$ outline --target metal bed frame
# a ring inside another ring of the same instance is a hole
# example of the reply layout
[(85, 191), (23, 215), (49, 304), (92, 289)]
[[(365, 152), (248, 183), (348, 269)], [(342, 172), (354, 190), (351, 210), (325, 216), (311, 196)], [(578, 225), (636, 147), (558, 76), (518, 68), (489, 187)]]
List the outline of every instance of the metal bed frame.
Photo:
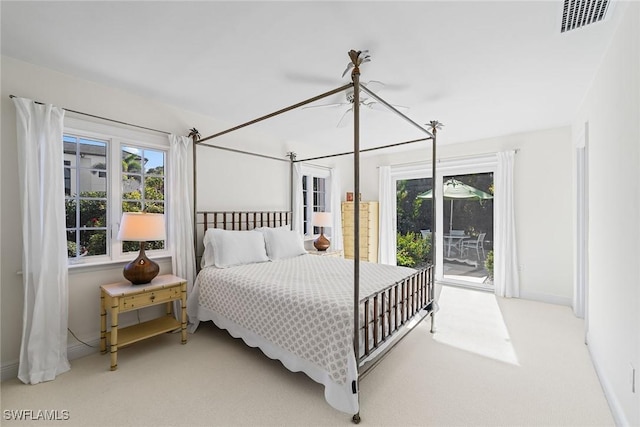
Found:
[[(262, 226), (290, 225), (293, 206), (293, 171), (295, 163), (353, 154), (354, 182), (354, 298), (354, 329), (353, 345), (358, 371), (358, 382), (418, 323), (429, 315), (431, 319), (431, 333), (434, 327), (434, 281), (435, 251), (432, 244), (432, 265), (374, 294), (361, 298), (359, 291), (360, 277), (360, 219), (359, 215), (360, 173), (360, 153), (425, 141), (432, 140), (432, 177), (435, 184), (436, 168), (436, 134), (442, 125), (437, 121), (430, 121), (428, 130), (419, 125), (360, 83), (360, 64), (370, 61), (366, 52), (351, 50), (349, 54), (352, 82), (343, 86), (226, 130), (201, 139), (198, 132), (194, 127), (189, 136), (193, 139), (194, 245), (198, 254), (198, 226), (202, 226), (204, 232), (209, 226), (234, 230), (251, 229)], [(212, 139), (276, 116), (348, 89), (353, 89), (353, 151), (298, 160), (295, 153), (287, 153), (288, 160), (282, 158), (204, 143)], [(280, 161), (290, 162), (290, 211), (254, 212), (197, 212), (197, 188), (196, 151), (197, 145)], [(361, 150), (359, 137), (360, 129), (360, 94), (361, 90), (412, 125), (424, 132), (428, 137)], [(435, 202), (433, 208), (432, 242), (436, 239)], [(359, 412), (352, 416), (352, 421), (357, 424), (361, 420)], [(352, 386), (353, 393), (358, 395), (359, 386), (355, 380)], [(364, 351), (360, 354), (361, 334), (364, 338)], [(360, 312), (364, 313), (364, 323), (360, 324)]]

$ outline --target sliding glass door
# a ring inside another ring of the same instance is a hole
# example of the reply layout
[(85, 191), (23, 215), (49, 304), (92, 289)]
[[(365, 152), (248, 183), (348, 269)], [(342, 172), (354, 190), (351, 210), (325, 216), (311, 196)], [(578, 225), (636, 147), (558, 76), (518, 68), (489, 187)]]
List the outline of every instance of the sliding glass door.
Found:
[[(418, 267), (432, 262), (432, 244), (435, 250), (437, 280), (459, 285), (488, 289), (493, 289), (493, 250), (495, 242), (494, 231), (494, 177), (497, 162), (494, 155), (460, 160), (438, 162), (434, 200), (431, 173), (428, 167), (401, 167), (391, 173), (396, 191), (396, 260), (398, 265)], [(434, 227), (432, 211), (435, 199), (435, 241), (432, 231)]]
[(483, 287), (492, 288), (493, 256), (493, 243), (494, 239), (493, 226), (493, 172), (483, 173), (449, 175), (443, 177), (442, 198), (442, 226), (443, 280)]

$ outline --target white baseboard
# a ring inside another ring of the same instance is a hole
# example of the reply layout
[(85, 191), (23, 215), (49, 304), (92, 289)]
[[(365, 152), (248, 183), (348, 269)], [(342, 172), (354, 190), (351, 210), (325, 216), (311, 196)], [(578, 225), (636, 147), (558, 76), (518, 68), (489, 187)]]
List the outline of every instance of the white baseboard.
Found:
[(3, 381), (15, 378), (18, 376), (19, 365), (18, 361), (13, 361), (2, 365), (0, 369), (0, 381)]
[[(628, 420), (621, 405), (614, 392), (613, 388), (599, 365), (599, 359), (597, 350), (591, 344), (587, 344), (587, 348), (589, 352), (591, 360), (602, 388), (612, 414), (616, 426), (629, 426), (631, 425)], [(590, 342), (588, 332), (587, 334), (587, 342)]]
[(95, 353), (99, 351), (99, 347), (100, 339), (98, 338), (90, 341), (84, 341), (92, 347), (90, 347), (82, 343), (76, 343), (73, 345), (67, 347), (67, 355), (69, 360), (73, 360)]
[(525, 299), (547, 303), (572, 307), (573, 303), (571, 297), (563, 297), (555, 295), (537, 293), (533, 292), (526, 292), (521, 291), (520, 296), (521, 299)]
[[(99, 346), (100, 338), (85, 342), (93, 347), (90, 347), (81, 343), (76, 343), (67, 347), (67, 356), (69, 360), (77, 359), (94, 353), (99, 351)], [(17, 360), (2, 365), (0, 369), (0, 381), (4, 381), (18, 377), (19, 365), (19, 361)]]
[[(519, 298), (552, 304), (572, 307), (573, 303), (572, 298), (568, 297), (562, 297), (554, 295), (531, 292), (521, 292)], [(437, 280), (436, 284), (448, 286), (454, 286), (488, 292), (493, 292), (490, 288), (481, 285), (477, 286), (472, 284), (453, 281), (447, 281)]]

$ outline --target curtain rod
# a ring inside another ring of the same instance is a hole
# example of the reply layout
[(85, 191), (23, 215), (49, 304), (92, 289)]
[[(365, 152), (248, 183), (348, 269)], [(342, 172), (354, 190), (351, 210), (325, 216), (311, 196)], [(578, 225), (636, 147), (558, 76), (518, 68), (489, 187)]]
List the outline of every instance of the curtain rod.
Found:
[[(407, 141), (381, 146), (365, 149), (358, 150), (360, 153), (373, 151), (381, 149), (389, 148), (423, 141), (432, 140), (433, 138), (432, 136), (430, 137), (423, 138)], [(341, 156), (353, 154), (353, 151), (349, 152), (346, 152), (328, 155), (309, 158), (305, 159), (296, 160), (293, 162), (303, 162)]]
[(304, 166), (308, 166), (314, 168), (322, 169), (326, 170), (330, 170), (334, 169), (332, 167), (316, 164), (309, 163)]
[[(496, 155), (499, 153), (497, 152), (487, 152), (489, 153), (484, 153), (464, 155), (447, 157), (440, 157), (436, 159), (436, 163), (459, 160), (475, 158), (484, 158)], [(430, 161), (430, 158), (425, 158), (427, 159), (408, 162), (398, 163), (387, 165), (393, 167), (417, 165), (424, 164)], [(509, 150), (502, 150), (505, 151), (513, 151), (517, 154), (520, 150), (520, 148), (516, 148)], [(381, 166), (377, 166), (378, 169)]]
[[(494, 156), (500, 152), (496, 151), (497, 152), (490, 152), (474, 154), (463, 155), (446, 157), (441, 157), (435, 160), (439, 163), (445, 161), (451, 161), (467, 159), (472, 158), (478, 158)], [(513, 148), (515, 149), (501, 150), (505, 152), (509, 151), (513, 151), (517, 154), (520, 150), (519, 148)]]
[[(156, 129), (130, 123), (104, 117), (88, 113), (78, 111), (62, 107), (60, 107), (64, 110), (73, 113), (95, 118), (116, 123), (124, 125), (133, 127), (170, 135), (172, 133), (165, 131)], [(45, 103), (37, 101), (33, 101), (34, 103), (42, 105), (46, 105)], [(17, 96), (13, 95), (9, 95), (10, 98), (18, 98)]]

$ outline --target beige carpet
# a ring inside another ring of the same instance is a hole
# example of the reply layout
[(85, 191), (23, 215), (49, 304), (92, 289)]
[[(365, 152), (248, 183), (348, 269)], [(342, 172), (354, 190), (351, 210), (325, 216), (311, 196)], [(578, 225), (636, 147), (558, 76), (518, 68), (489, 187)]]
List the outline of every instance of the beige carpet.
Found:
[[(445, 287), (441, 295), (441, 308), (436, 318), (437, 334), (429, 334), (428, 320), (419, 325), (361, 384), (361, 425), (402, 426), (608, 426), (614, 423), (583, 341), (583, 322), (573, 316), (570, 308), (514, 299), (497, 299), (490, 293)], [(167, 334), (120, 350), (117, 371), (109, 372), (109, 358), (98, 353), (71, 362), (72, 369), (52, 382), (29, 386), (12, 379), (1, 384), (2, 426), (121, 426), (350, 425), (350, 416), (334, 410), (324, 400), (322, 387), (302, 374), (289, 372), (280, 364), (207, 323), (190, 337), (187, 345), (179, 345), (179, 335)], [(8, 421), (7, 411), (47, 410), (69, 415), (66, 421)]]

